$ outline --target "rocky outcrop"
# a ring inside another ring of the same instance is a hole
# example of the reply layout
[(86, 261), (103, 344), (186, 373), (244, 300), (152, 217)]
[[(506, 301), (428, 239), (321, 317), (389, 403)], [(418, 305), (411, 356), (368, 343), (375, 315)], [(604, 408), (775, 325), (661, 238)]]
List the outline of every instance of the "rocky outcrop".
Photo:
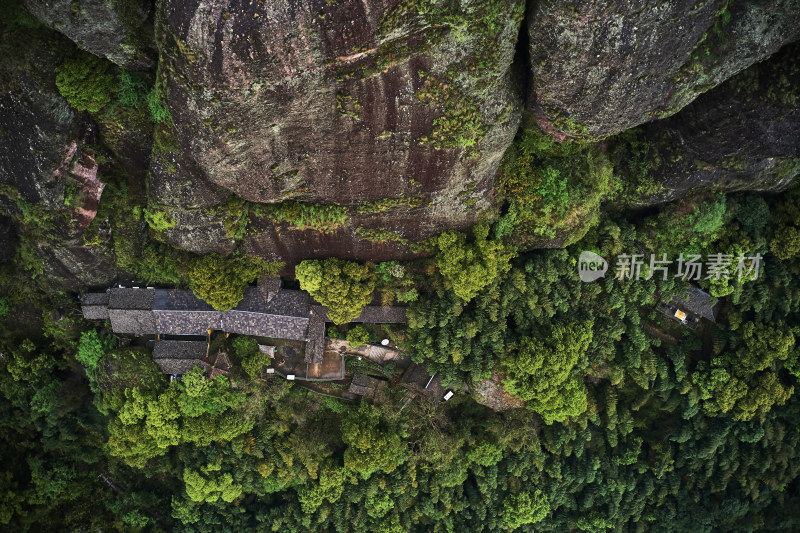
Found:
[(59, 206), (63, 203), (64, 183), (54, 178), (54, 171), (62, 164), (64, 147), (73, 140), (90, 136), (93, 128), (92, 123), (75, 111), (59, 93), (55, 85), (55, 70), (72, 46), (69, 41), (52, 31), (36, 29), (36, 22), (30, 19), (27, 25), (0, 25), (4, 46), (0, 53), (0, 111), (0, 143), (4, 147), (0, 152), (0, 183), (15, 188), (27, 202), (42, 202), (48, 206)]
[(533, 3), (528, 15), (532, 80), (527, 104), (536, 114), (540, 127), (558, 138), (601, 139), (647, 122), (672, 115), (706, 91), (800, 37), (800, 0), (757, 0), (745, 2), (720, 0), (699, 3), (694, 0), (658, 2), (607, 0), (542, 0)]
[(14, 220), (18, 241), (25, 244), (27, 268), (45, 275), (55, 288), (77, 290), (86, 285), (108, 283), (116, 274), (110, 252), (102, 246), (86, 246), (82, 231), (94, 217), (103, 185), (97, 176), (97, 165), (88, 147), (96, 144), (98, 136), (96, 126), (87, 115), (74, 111), (55, 87), (55, 69), (74, 48), (73, 44), (61, 35), (39, 25), (23, 11), (8, 16), (0, 27), (3, 45), (0, 58), (0, 120), (0, 209)]
[[(157, 169), (153, 179), (173, 190), (202, 181), (254, 203), (272, 203), (289, 200), (350, 206), (383, 199), (422, 198), (416, 210), (399, 212), (414, 220), (403, 228), (403, 238), (417, 242), (446, 229), (469, 227), (481, 213), (493, 209), (493, 180), (501, 157), (516, 133), (521, 102), (510, 71), (524, 7), (518, 0), (464, 1), (459, 7), (431, 0), (375, 0), (330, 2), (323, 0), (281, 0), (243, 5), (237, 3), (161, 2), (157, 19), (163, 91), (174, 121), (175, 153), (161, 159), (176, 161), (169, 176)], [(376, 246), (353, 230), (318, 235), (312, 248), (318, 254), (348, 249), (363, 259), (374, 257)], [(310, 252), (304, 238), (281, 235), (280, 226), (272, 226), (250, 241), (253, 249), (281, 249), (284, 257), (300, 257)], [(382, 227), (394, 224), (396, 211), (372, 214), (370, 222)], [(190, 205), (158, 196), (176, 209), (196, 209), (198, 198), (189, 198)], [(197, 242), (193, 249), (201, 252), (206, 245)], [(184, 247), (187, 243), (169, 239), (171, 243)]]
[(137, 70), (147, 69), (154, 65), (156, 56), (154, 48), (151, 17), (153, 8), (152, 1), (141, 0), (22, 0), (26, 8), (42, 22), (66, 36), (84, 49), (98, 56), (104, 57), (125, 68)]
[(636, 207), (679, 198), (691, 190), (709, 187), (724, 191), (750, 190), (775, 191), (785, 188), (800, 171), (800, 111), (797, 106), (800, 101), (800, 44), (791, 44), (769, 59), (746, 70), (712, 91), (702, 96), (673, 117), (646, 125), (637, 132), (628, 133), (620, 137), (614, 150), (615, 168), (625, 176), (630, 192), (629, 202)]

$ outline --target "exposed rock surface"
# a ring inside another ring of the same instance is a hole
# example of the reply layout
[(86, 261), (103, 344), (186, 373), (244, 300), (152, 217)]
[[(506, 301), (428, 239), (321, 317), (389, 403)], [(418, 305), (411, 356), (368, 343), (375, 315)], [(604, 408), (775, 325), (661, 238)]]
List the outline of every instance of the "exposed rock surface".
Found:
[(528, 16), (532, 77), (528, 103), (537, 115), (541, 127), (560, 138), (569, 137), (601, 139), (655, 119), (672, 115), (700, 94), (800, 37), (800, 0), (710, 1), (681, 0), (657, 2), (608, 0), (542, 0), (532, 4)]
[(0, 144), (4, 147), (0, 152), (0, 183), (12, 186), (29, 202), (42, 202), (50, 207), (63, 203), (63, 182), (54, 179), (54, 171), (61, 165), (65, 146), (74, 139), (85, 136), (91, 125), (81, 114), (75, 111), (59, 93), (55, 85), (55, 69), (72, 46), (69, 41), (55, 33), (26, 26), (0, 25), (4, 46), (0, 53), (0, 112)]
[(477, 402), (490, 408), (496, 411), (504, 411), (524, 407), (525, 403), (518, 397), (510, 393), (503, 388), (502, 383), (504, 376), (493, 370), (491, 379), (484, 380), (476, 384), (474, 397)]
[(31, 261), (39, 263), (43, 274), (58, 288), (77, 290), (87, 285), (108, 283), (116, 274), (109, 251), (100, 246), (85, 246), (82, 231), (92, 218), (103, 186), (97, 177), (97, 166), (92, 156), (83, 149), (97, 142), (97, 127), (85, 114), (76, 112), (59, 93), (55, 85), (55, 69), (74, 48), (73, 44), (59, 34), (41, 26), (23, 13), (18, 13), (13, 24), (0, 24), (0, 34), (4, 45), (0, 52), (0, 141), (0, 210), (25, 223), (23, 228), (19, 228), (19, 239), (27, 244)]
[(800, 171), (800, 64), (800, 44), (791, 44), (769, 59), (739, 74), (719, 87), (702, 96), (671, 118), (646, 125), (637, 137), (628, 134), (618, 147), (617, 170), (626, 174), (628, 184), (637, 184), (641, 190), (633, 205), (644, 205), (676, 199), (693, 189), (708, 187), (724, 191), (749, 190), (774, 191), (784, 189)]
[[(284, 0), (246, 5), (237, 3), (163, 2), (156, 22), (165, 91), (175, 124), (177, 166), (170, 178), (175, 183), (206, 181), (252, 202), (271, 203), (288, 199), (353, 206), (382, 198), (420, 197), (425, 205), (407, 215), (416, 222), (404, 227), (404, 238), (417, 242), (445, 229), (469, 227), (480, 213), (492, 208), (492, 183), (499, 161), (517, 129), (521, 101), (510, 70), (524, 7), (518, 0), (466, 1), (459, 7), (444, 2), (399, 0), (338, 1)], [(363, 258), (374, 256), (374, 245), (349, 231), (329, 234), (311, 246), (323, 254), (346, 249)], [(307, 255), (310, 248), (294, 238), (279, 242), (288, 257)], [(369, 217), (380, 226), (396, 220), (397, 211)], [(253, 242), (254, 247), (276, 246), (270, 236)], [(161, 197), (177, 208), (190, 207)], [(156, 181), (169, 181), (157, 170)]]
[(144, 0), (23, 0), (24, 5), (31, 13), (48, 26), (60, 32), (89, 52), (108, 59), (121, 66), (132, 69), (146, 69), (154, 64), (155, 56), (152, 29), (152, 23), (148, 22), (153, 8), (152, 1)]

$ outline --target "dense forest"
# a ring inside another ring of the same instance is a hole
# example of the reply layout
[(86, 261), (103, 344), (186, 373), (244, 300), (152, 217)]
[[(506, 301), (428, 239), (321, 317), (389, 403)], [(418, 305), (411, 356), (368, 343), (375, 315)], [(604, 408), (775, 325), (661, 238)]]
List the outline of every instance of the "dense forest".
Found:
[[(357, 223), (400, 210), (428, 209), (423, 194), (350, 203), (282, 197), (272, 203), (242, 194), (182, 211), (159, 201), (158, 194), (191, 195), (153, 177), (200, 168), (204, 161), (186, 163), (174, 131), (189, 121), (165, 95), (176, 75), (177, 63), (193, 64), (192, 51), (166, 27), (167, 2), (158, 2), (155, 22), (161, 59), (147, 60), (148, 47), (129, 37), (123, 60), (80, 48), (16, 2), (3, 0), (0, 22), (4, 71), (2, 108), (15, 108), (19, 120), (0, 123), (2, 135), (23, 124), (27, 106), (16, 99), (23, 86), (40, 84), (90, 125), (64, 171), (30, 193), (15, 162), (4, 155), (0, 199), (0, 531), (371, 532), (735, 532), (800, 530), (800, 180), (800, 157), (773, 156), (750, 185), (715, 179), (683, 190), (659, 178), (683, 173), (749, 172), (750, 156), (717, 167), (666, 142), (659, 123), (604, 135), (583, 131), (565, 138), (547, 130), (534, 110), (522, 110), (518, 129), (498, 158), (493, 205), (458, 227), (445, 224), (428, 236)], [(121, 283), (188, 289), (219, 311), (234, 308), (257, 279), (271, 276), (304, 291), (328, 309), (327, 336), (357, 346), (376, 344), (385, 336), (414, 364), (422, 365), (455, 395), (446, 400), (411, 394), (401, 381), (404, 369), (348, 357), (346, 373), (370, 375), (386, 383), (383, 397), (354, 399), (343, 393), (348, 381), (314, 384), (265, 374), (270, 363), (252, 337), (209, 333), (209, 347), (230, 355), (230, 375), (211, 379), (198, 367), (173, 380), (158, 367), (147, 344), (113, 332), (110, 322), (83, 318), (79, 294)], [(743, 109), (776, 109), (774, 120), (796, 121), (800, 84), (799, 45), (790, 43), (705, 95), (722, 100), (732, 95)], [(443, 96), (448, 84), (420, 76), (423, 98), (443, 100), (444, 118), (431, 118), (434, 151), (458, 148), (464, 160), (473, 161), (488, 130), (467, 98)], [(309, 244), (306, 258), (261, 253), (247, 239), (269, 233), (264, 223)], [(403, 252), (370, 258), (325, 252), (322, 239), (352, 226), (350, 238)], [(419, 13), (456, 32), (460, 18), (428, 0), (401, 4), (381, 25)], [(405, 307), (409, 322), (383, 327), (351, 323), (368, 304)], [(715, 315), (682, 323), (668, 306), (699, 289)], [(607, 272), (593, 282), (580, 279), (580, 255), (588, 250), (607, 260)], [(213, 231), (190, 226), (188, 213), (207, 218), (231, 248), (192, 248), (183, 238), (216, 243)], [(492, 0), (490, 16), (522, 24), (524, 3)], [(495, 59), (484, 34), (508, 32), (484, 14), (475, 33), (488, 62)], [(103, 185), (95, 198), (76, 168), (90, 159)], [(350, 121), (362, 106), (336, 94), (342, 116)], [(136, 163), (141, 143), (152, 149), (146, 179)], [(476, 182), (459, 195), (466, 210), (475, 206)], [(727, 8), (721, 9), (706, 44), (720, 34)], [(696, 278), (685, 271), (691, 261), (704, 265)], [(181, 55), (165, 62), (165, 41)], [(37, 65), (36, 50), (50, 50)], [(151, 14), (142, 31), (153, 33)], [(797, 136), (786, 143), (798, 151)]]

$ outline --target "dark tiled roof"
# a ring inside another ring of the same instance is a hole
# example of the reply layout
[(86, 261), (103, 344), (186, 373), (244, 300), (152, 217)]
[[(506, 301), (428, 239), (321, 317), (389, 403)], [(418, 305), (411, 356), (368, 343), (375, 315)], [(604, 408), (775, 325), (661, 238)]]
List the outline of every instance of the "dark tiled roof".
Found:
[(220, 375), (229, 376), (230, 362), (226, 353), (220, 351), (213, 355), (210, 355), (202, 360), (201, 364), (205, 369), (208, 375), (209, 379), (214, 379)]
[(109, 302), (109, 294), (107, 291), (102, 293), (86, 293), (80, 296), (80, 300), (82, 305), (100, 305), (107, 306)]
[(308, 318), (255, 313), (233, 310), (222, 314), (222, 331), (246, 335), (288, 339), (302, 341), (306, 339), (306, 333), (308, 325)]
[(273, 314), (298, 317), (307, 317), (309, 307), (311, 303), (311, 298), (305, 291), (285, 290), (281, 290), (275, 296), (266, 306), (266, 312)]
[(83, 304), (82, 309), (83, 317), (87, 319), (100, 320), (109, 318), (109, 314), (108, 307), (104, 305), (93, 305)]
[(320, 306), (312, 306), (309, 310), (309, 319), (307, 335), (307, 342), (305, 354), (305, 362), (310, 363), (319, 364), (323, 362), (325, 342), (325, 322), (326, 312), (324, 307)]
[(684, 310), (687, 310), (710, 321), (715, 322), (716, 318), (716, 299), (709, 294), (694, 286), (690, 286), (688, 296), (686, 299), (676, 296), (671, 303)]
[(378, 324), (381, 323), (407, 323), (406, 311), (406, 307), (392, 306), (366, 306), (358, 318), (355, 319), (351, 322), (372, 323)]
[(155, 290), (143, 288), (136, 289), (130, 288), (111, 288), (109, 295), (109, 309), (153, 310)]
[(201, 361), (194, 359), (156, 359), (155, 362), (165, 374), (184, 374), (188, 372), (196, 366), (202, 367)]
[(159, 341), (154, 344), (153, 355), (153, 359), (194, 359), (198, 360), (206, 357), (207, 347), (207, 343), (202, 341)]
[(422, 364), (413, 364), (407, 369), (402, 378), (403, 382), (417, 387), (424, 390), (428, 384), (431, 378), (424, 363)]
[(112, 328), (115, 333), (141, 335), (153, 334), (155, 331), (155, 324), (154, 315), (151, 310), (119, 309), (109, 308), (109, 318), (111, 322)]
[(386, 382), (372, 377), (360, 374), (354, 374), (348, 392), (362, 396), (373, 396), (376, 391), (385, 386)]
[(102, 293), (88, 293), (81, 295), (80, 299), (84, 318), (89, 319), (108, 319), (109, 317), (108, 311), (109, 293), (106, 292)]
[(214, 330), (222, 330), (222, 318), (223, 312), (217, 311), (182, 311), (156, 310), (154, 313), (156, 333), (164, 334), (187, 335), (205, 335), (209, 329)]
[(243, 299), (237, 305), (234, 310), (239, 311), (243, 311), (257, 313), (280, 314), (282, 313), (272, 313), (268, 310), (267, 305), (258, 288), (248, 287), (244, 293)]
[(159, 289), (155, 291), (153, 309), (158, 310), (206, 311), (214, 311), (212, 306), (197, 297), (189, 290), (165, 290)]
[(280, 277), (263, 277), (258, 279), (257, 283), (257, 287), (264, 301), (269, 302), (280, 289), (282, 284)]

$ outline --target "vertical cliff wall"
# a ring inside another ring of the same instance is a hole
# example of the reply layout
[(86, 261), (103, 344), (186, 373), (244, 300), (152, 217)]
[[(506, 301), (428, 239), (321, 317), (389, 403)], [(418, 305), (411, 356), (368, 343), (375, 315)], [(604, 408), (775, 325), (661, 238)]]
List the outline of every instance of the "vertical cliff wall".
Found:
[[(184, 212), (216, 202), (221, 190), (258, 204), (289, 200), (350, 206), (382, 199), (414, 199), (415, 206), (374, 213), (362, 222), (388, 230), (388, 224), (399, 230), (399, 238), (416, 242), (448, 228), (467, 228), (482, 213), (493, 208), (492, 185), (499, 161), (515, 133), (520, 116), (521, 92), (510, 72), (525, 5), (517, 0), (446, 2), (398, 0), (336, 1), (281, 0), (273, 2), (237, 3), (161, 2), (157, 19), (164, 95), (174, 118), (174, 150), (162, 158), (174, 162), (167, 177), (160, 162), (154, 159), (153, 179), (164, 187), (151, 187), (153, 201), (166, 205), (179, 224), (165, 238), (178, 245), (200, 251), (204, 246), (189, 243), (181, 234), (181, 221), (198, 221), (198, 217)], [(356, 216), (349, 230), (329, 234), (309, 248), (369, 258), (375, 246), (354, 231), (362, 223)], [(262, 222), (259, 237), (251, 238), (253, 249), (283, 248), (281, 255), (296, 258), (308, 252), (304, 237), (274, 235), (281, 230)], [(187, 192), (184, 200), (158, 192), (200, 181), (203, 193)]]
[(538, 117), (540, 127), (559, 137), (598, 140), (650, 121), (672, 115), (706, 91), (800, 37), (800, 0), (713, 0), (706, 2), (691, 0), (662, 1), (574, 0), (540, 0), (531, 4), (528, 17), (532, 76), (529, 104)]

